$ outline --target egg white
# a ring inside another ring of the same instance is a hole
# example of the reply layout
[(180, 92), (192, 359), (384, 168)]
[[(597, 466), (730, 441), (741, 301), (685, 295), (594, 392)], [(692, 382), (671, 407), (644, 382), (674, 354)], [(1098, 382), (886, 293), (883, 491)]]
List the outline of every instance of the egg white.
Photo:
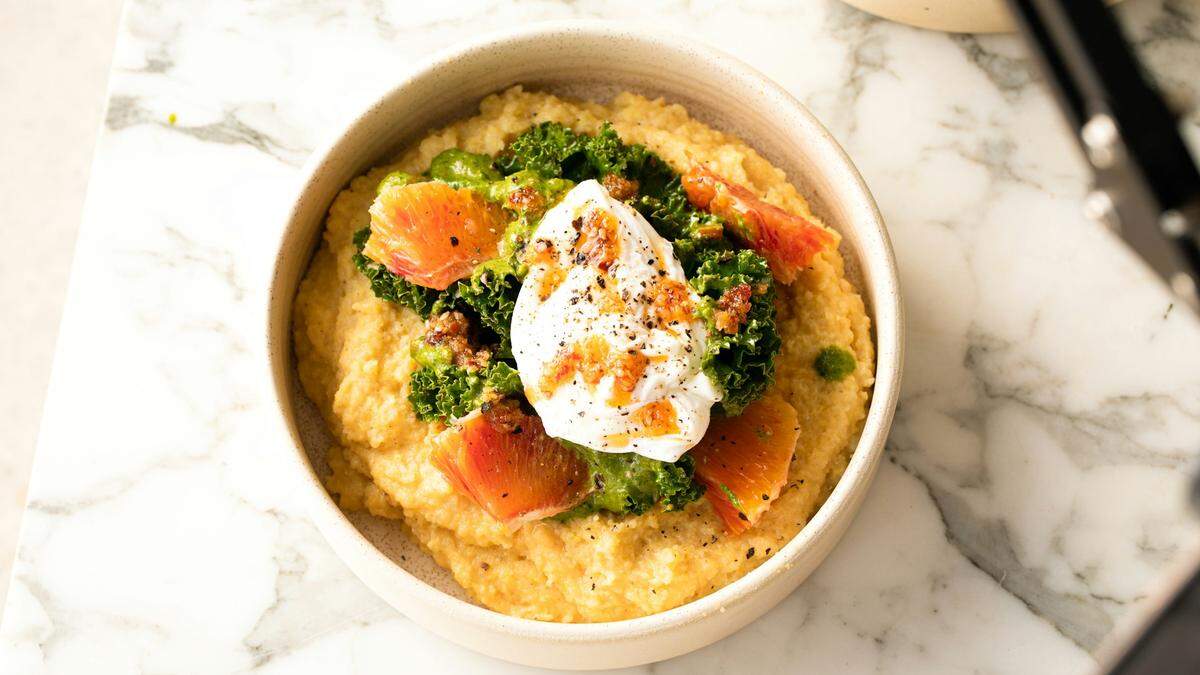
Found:
[[(548, 434), (604, 452), (633, 452), (660, 461), (676, 461), (700, 440), (709, 425), (711, 408), (722, 396), (700, 367), (707, 335), (704, 322), (696, 315), (676, 325), (664, 326), (648, 320), (653, 310), (642, 301), (646, 289), (664, 277), (686, 284), (686, 279), (671, 247), (634, 208), (612, 198), (600, 184), (592, 179), (578, 185), (545, 215), (530, 240), (551, 243), (564, 278), (543, 301), (541, 290), (542, 276), (550, 273), (550, 265), (531, 264), (515, 305), (512, 326), (512, 348), (526, 391)], [(651, 359), (626, 405), (610, 405), (615, 378), (607, 373), (596, 386), (588, 386), (577, 373), (546, 397), (534, 389), (561, 351), (596, 335), (603, 339), (613, 353), (638, 350)], [(596, 207), (616, 216), (619, 252), (607, 270), (606, 288), (628, 299), (622, 312), (602, 311), (595, 293), (599, 269), (574, 259), (572, 247), (578, 238), (577, 219)], [(648, 437), (635, 421), (639, 408), (666, 399), (674, 408), (678, 432)], [(688, 287), (691, 301), (697, 307), (700, 300)]]

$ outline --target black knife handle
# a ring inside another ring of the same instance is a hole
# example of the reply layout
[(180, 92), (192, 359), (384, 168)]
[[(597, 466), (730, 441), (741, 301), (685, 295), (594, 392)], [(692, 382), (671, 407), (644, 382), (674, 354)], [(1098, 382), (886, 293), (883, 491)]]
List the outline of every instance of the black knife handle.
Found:
[(1196, 571), (1178, 591), (1165, 610), (1154, 620), (1121, 658), (1107, 671), (1111, 675), (1194, 675), (1200, 672), (1200, 571)]
[(1178, 120), (1144, 74), (1110, 10), (1099, 0), (1007, 0), (1064, 114), (1074, 130), (1076, 140), (1093, 169), (1096, 191), (1089, 200), (1093, 214), (1114, 225), (1126, 242), (1187, 301), (1196, 307), (1200, 282), (1200, 172), (1180, 132)]

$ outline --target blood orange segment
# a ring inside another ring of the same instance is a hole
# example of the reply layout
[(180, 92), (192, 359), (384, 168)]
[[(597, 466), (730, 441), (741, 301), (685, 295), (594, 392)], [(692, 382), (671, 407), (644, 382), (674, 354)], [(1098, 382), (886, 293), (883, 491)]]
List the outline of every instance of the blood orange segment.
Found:
[(575, 453), (547, 435), (539, 418), (522, 412), (514, 406), (499, 404), (465, 418), (456, 430), (449, 431), (433, 451), (431, 460), (457, 491), (466, 496), (498, 520), (512, 526), (554, 515), (577, 505), (590, 493), (589, 471), (586, 464)]
[(476, 265), (496, 256), (498, 244), (503, 232), (503, 216), (499, 209), (471, 190), (464, 188), (456, 189), (441, 182), (424, 182), (405, 185), (385, 185), (371, 207), (371, 234), (364, 249), (364, 254), (412, 283), (442, 291), (455, 281), (470, 275)]
[(762, 517), (787, 481), (788, 471), (799, 434), (798, 417), (794, 408), (781, 398), (772, 396), (755, 401), (736, 417), (714, 419), (703, 439), (689, 452), (695, 461), (695, 478), (706, 486), (706, 496), (730, 533), (737, 534), (749, 529)]
[(805, 218), (764, 202), (744, 187), (726, 180), (702, 166), (694, 166), (680, 179), (692, 205), (724, 218), (728, 233), (766, 258), (775, 277), (783, 283), (792, 283), (800, 271), (808, 266), (815, 255), (834, 246), (836, 242), (833, 234)]

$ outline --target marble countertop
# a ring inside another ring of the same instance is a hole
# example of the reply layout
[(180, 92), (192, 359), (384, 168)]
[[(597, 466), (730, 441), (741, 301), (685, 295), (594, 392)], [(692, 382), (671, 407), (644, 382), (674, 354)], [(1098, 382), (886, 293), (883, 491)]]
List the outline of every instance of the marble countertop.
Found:
[[(1169, 565), (1200, 540), (1200, 524), (1185, 507), (1190, 471), (1200, 447), (1200, 326), (1113, 235), (1079, 215), (1087, 174), (1016, 38), (941, 35), (882, 22), (835, 2), (716, 2), (430, 3), (269, 1), (178, 4), (133, 0), (127, 8), (114, 62), (110, 98), (76, 252), (14, 574), (0, 632), (0, 672), (314, 672), (525, 672), (437, 639), (377, 599), (340, 563), (305, 517), (291, 485), (282, 480), (284, 439), (272, 417), (260, 340), (269, 251), (307, 154), (424, 54), (485, 30), (544, 19), (600, 16), (689, 31), (740, 56), (786, 86), (828, 125), (860, 167), (889, 224), (899, 261), (909, 319), (904, 391), (885, 463), (856, 522), (826, 563), (782, 605), (740, 633), (699, 652), (632, 673), (1086, 673), (1095, 649), (1118, 622), (1132, 614)], [(1174, 0), (1130, 0), (1120, 8), (1158, 80), (1182, 102), (1200, 102), (1200, 5)]]

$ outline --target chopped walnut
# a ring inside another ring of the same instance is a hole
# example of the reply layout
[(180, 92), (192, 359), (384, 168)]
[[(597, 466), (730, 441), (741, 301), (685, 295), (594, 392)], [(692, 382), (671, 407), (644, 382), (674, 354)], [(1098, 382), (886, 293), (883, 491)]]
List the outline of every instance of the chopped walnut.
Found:
[(739, 284), (726, 290), (719, 299), (714, 319), (717, 329), (728, 334), (736, 334), (748, 316), (751, 306), (750, 299), (753, 292), (750, 284)]
[(480, 369), (487, 365), (491, 358), (491, 351), (486, 348), (474, 348), (471, 344), (471, 323), (461, 312), (452, 311), (430, 316), (428, 320), (426, 333), (423, 338), (427, 344), (444, 346), (448, 347), (453, 357), (454, 364), (472, 371)]
[(611, 197), (620, 201), (631, 199), (636, 196), (639, 188), (639, 181), (624, 178), (616, 174), (607, 174), (601, 178), (601, 184), (609, 193)]
[(510, 192), (506, 199), (506, 206), (510, 209), (522, 213), (538, 213), (545, 207), (545, 201), (541, 194), (532, 186), (521, 186)]

